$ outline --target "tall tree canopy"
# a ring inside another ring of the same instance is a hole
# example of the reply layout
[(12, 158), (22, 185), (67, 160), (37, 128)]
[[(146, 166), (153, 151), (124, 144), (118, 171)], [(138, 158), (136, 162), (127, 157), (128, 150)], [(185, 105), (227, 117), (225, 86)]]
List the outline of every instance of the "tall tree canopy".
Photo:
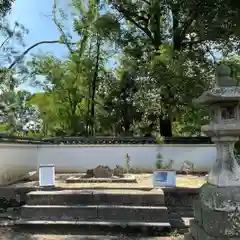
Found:
[[(239, 14), (240, 4), (232, 0), (203, 1), (169, 0), (86, 0), (71, 0), (73, 16), (72, 29), (74, 33), (74, 38), (69, 33), (64, 26), (65, 10), (60, 8), (57, 1), (52, 0), (52, 20), (59, 31), (59, 39), (42, 41), (30, 46), (22, 53), (14, 52), (13, 48), (8, 46), (8, 39), (16, 39), (20, 43), (27, 30), (18, 23), (15, 29), (5, 35), (7, 40), (3, 45), (1, 54), (9, 59), (10, 65), (2, 70), (8, 77), (1, 83), (5, 93), (5, 99), (15, 96), (15, 103), (19, 102), (15, 94), (11, 95), (16, 89), (23, 76), (32, 80), (33, 85), (40, 87), (44, 90), (25, 99), (26, 103), (22, 104), (28, 117), (21, 117), (27, 119), (32, 119), (37, 115), (37, 121), (42, 123), (41, 135), (132, 135), (145, 136), (160, 135), (166, 137), (174, 135), (200, 135), (200, 125), (208, 121), (208, 114), (206, 109), (200, 109), (192, 105), (192, 100), (213, 84), (216, 65), (220, 60), (232, 67), (234, 79), (239, 82), (239, 55), (240, 19)], [(25, 55), (35, 47), (44, 43), (65, 45), (69, 55), (63, 59), (59, 59), (55, 56), (43, 53), (34, 57), (27, 63), (23, 61)], [(10, 121), (12, 109), (2, 107), (6, 121)], [(28, 110), (29, 105), (34, 108), (36, 112)], [(77, 36), (77, 41), (71, 41)]]

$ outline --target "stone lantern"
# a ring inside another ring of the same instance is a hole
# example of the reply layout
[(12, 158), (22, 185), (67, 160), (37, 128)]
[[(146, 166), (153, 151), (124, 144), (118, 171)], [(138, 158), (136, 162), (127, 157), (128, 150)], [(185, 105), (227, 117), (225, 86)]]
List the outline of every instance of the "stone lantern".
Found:
[(200, 193), (200, 199), (195, 201), (194, 208), (194, 219), (190, 225), (190, 233), (186, 235), (185, 239), (204, 240), (209, 239), (213, 240), (222, 239), (240, 239), (240, 168), (234, 155), (234, 144), (239, 140), (240, 132), (240, 88), (231, 77), (231, 72), (230, 68), (224, 65), (220, 65), (217, 69), (216, 74), (216, 83), (215, 87), (203, 93), (198, 99), (194, 100), (195, 103), (205, 105), (209, 108), (211, 116), (211, 120), (209, 124), (202, 127), (203, 132), (212, 139), (216, 146), (217, 153), (216, 160), (208, 176), (207, 183), (202, 186)]

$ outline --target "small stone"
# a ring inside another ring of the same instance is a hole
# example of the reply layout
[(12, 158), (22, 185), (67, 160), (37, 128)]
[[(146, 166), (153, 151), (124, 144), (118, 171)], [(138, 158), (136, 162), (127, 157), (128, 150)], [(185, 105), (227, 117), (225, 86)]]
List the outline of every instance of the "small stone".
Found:
[(113, 170), (113, 175), (117, 177), (122, 178), (124, 177), (124, 168), (123, 168), (118, 165), (116, 165), (116, 166)]
[(93, 178), (94, 176), (94, 170), (93, 169), (88, 169), (86, 172), (86, 176), (85, 174), (84, 178)]
[(32, 171), (34, 172), (30, 172), (26, 175), (28, 176), (25, 176), (24, 180), (27, 181), (38, 181), (39, 179), (39, 172), (37, 171)]

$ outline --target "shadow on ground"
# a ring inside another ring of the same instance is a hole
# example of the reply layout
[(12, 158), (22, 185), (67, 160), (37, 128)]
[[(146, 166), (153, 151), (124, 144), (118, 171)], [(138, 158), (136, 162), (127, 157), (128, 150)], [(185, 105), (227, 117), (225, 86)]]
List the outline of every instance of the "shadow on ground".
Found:
[(165, 236), (170, 234), (166, 232), (167, 231), (159, 233), (153, 230), (149, 232), (150, 231), (141, 232), (141, 230), (137, 229), (132, 230), (128, 229), (123, 229), (120, 233), (119, 228), (111, 228), (111, 232), (105, 228), (87, 228), (89, 229), (84, 228), (80, 228), (73, 230), (72, 228), (71, 233), (67, 229), (61, 228), (63, 229), (57, 229), (50, 231), (46, 228), (42, 229), (37, 229), (33, 228), (29, 229), (19, 228), (10, 228), (4, 227), (0, 229), (0, 240), (161, 240), (182, 239), (180, 238), (173, 238), (169, 236)]

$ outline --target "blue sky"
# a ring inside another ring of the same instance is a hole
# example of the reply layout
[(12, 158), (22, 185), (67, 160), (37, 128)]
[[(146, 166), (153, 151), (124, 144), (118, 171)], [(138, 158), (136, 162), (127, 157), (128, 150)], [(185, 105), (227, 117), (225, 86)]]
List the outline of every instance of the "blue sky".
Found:
[[(13, 5), (9, 20), (12, 24), (17, 21), (25, 26), (30, 32), (24, 37), (24, 41), (27, 47), (37, 42), (44, 40), (58, 40), (60, 35), (58, 30), (51, 18), (52, 4), (53, 0), (16, 0)], [(57, 44), (44, 44), (37, 47), (28, 54), (26, 58), (30, 58), (32, 54), (43, 53), (52, 53), (58, 57), (63, 57), (67, 55), (67, 49), (63, 45)], [(59, 2), (61, 7), (67, 12), (70, 13), (71, 9), (66, 2), (69, 2), (66, 0), (60, 0)], [(66, 29), (71, 31), (71, 17), (69, 20), (65, 22)], [(22, 87), (28, 90), (35, 91), (37, 90), (26, 85), (25, 83)]]
[[(12, 24), (17, 21), (23, 25), (29, 30), (29, 34), (24, 37), (24, 41), (26, 45), (26, 48), (40, 41), (45, 40), (58, 40), (60, 36), (59, 32), (52, 20), (52, 8), (53, 0), (16, 0), (13, 5), (9, 20)], [(65, 46), (60, 44), (45, 44), (37, 47), (32, 50), (25, 58), (28, 59), (34, 54), (43, 53), (51, 53), (58, 57), (63, 57), (67, 56), (68, 52)], [(72, 21), (73, 19), (72, 14), (73, 10), (70, 6), (71, 1), (67, 0), (58, 0), (58, 7), (64, 10), (64, 13), (68, 15), (68, 19), (64, 22), (65, 32), (70, 32), (73, 37), (73, 41), (77, 41), (77, 34), (74, 35), (72, 29)], [(22, 85), (19, 88), (34, 92), (41, 90), (33, 87), (26, 83)], [(109, 61), (109, 65), (115, 65), (115, 60), (111, 59)]]

